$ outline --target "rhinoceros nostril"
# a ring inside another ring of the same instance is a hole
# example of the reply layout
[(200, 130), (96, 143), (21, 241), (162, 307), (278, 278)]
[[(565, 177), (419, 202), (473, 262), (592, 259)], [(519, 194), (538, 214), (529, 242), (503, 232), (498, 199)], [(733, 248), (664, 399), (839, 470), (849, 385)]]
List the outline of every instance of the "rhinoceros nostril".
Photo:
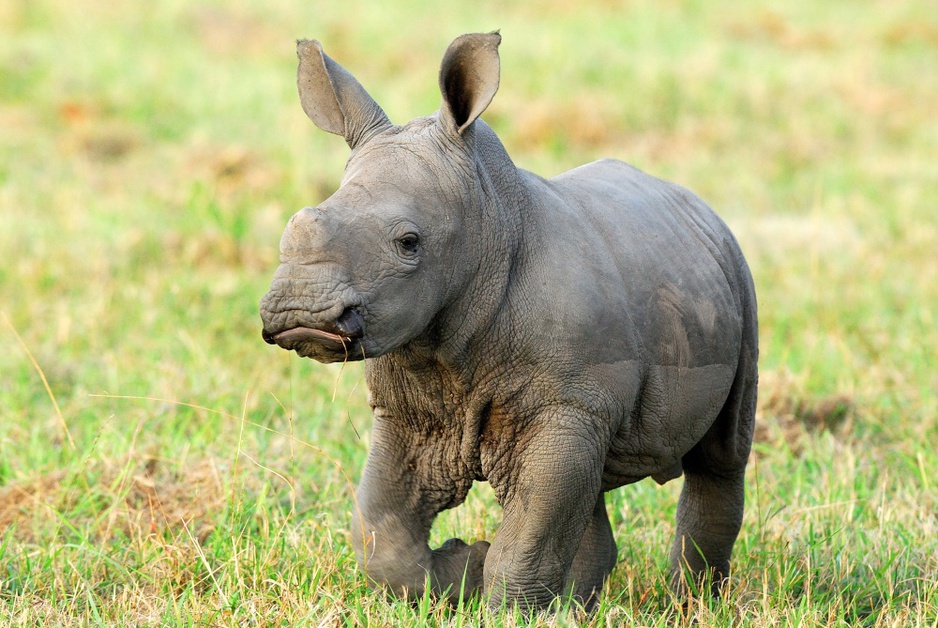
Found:
[(364, 334), (364, 321), (362, 315), (354, 307), (348, 307), (342, 313), (336, 321), (336, 326), (341, 334), (349, 338), (361, 338)]

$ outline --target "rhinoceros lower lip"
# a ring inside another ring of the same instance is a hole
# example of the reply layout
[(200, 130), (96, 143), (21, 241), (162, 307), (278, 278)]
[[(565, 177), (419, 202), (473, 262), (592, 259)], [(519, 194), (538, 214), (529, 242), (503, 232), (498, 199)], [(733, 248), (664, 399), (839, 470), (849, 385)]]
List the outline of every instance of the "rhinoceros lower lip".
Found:
[(352, 338), (318, 329), (305, 327), (295, 327), (275, 334), (270, 338), (277, 344), (284, 348), (291, 349), (302, 343), (312, 342), (333, 345), (338, 349), (348, 348), (353, 342)]

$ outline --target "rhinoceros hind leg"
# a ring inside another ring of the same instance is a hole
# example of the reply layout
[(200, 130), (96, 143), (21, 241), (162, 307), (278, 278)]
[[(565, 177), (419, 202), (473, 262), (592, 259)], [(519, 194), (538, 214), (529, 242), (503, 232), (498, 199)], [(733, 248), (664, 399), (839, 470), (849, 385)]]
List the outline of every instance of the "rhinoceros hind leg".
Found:
[(741, 470), (737, 475), (726, 477), (707, 473), (686, 471), (684, 484), (678, 505), (676, 534), (670, 557), (671, 585), (674, 592), (685, 598), (690, 591), (702, 592), (701, 587), (709, 587), (712, 595), (719, 595), (724, 581), (729, 576), (730, 556), (742, 523), (744, 496), (744, 474)]

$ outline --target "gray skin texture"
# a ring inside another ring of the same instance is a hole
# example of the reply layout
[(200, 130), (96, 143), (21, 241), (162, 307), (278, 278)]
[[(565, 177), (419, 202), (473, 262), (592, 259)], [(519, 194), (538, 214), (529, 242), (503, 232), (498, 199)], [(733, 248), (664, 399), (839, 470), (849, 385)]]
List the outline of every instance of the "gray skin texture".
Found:
[[(345, 137), (352, 152), (339, 190), (317, 207), (305, 207), (291, 218), (280, 243), (281, 263), (261, 304), (264, 340), (323, 362), (364, 359), (374, 417), (372, 445), (358, 490), (351, 539), (368, 581), (412, 599), (431, 589), (452, 599), (482, 591), (492, 607), (516, 603), (527, 609), (543, 608), (564, 594), (592, 607), (618, 557), (602, 494), (650, 476), (660, 483), (685, 475), (670, 562), (672, 585), (680, 594), (693, 584), (719, 592), (741, 524), (745, 469), (752, 439), (757, 385), (757, 315), (753, 282), (737, 242), (716, 214), (691, 192), (617, 161), (602, 159), (547, 180), (515, 166), (492, 130), (479, 118), (497, 91), (499, 80), (498, 33), (462, 35), (447, 48), (440, 70), (441, 108), (436, 114), (396, 127), (362, 87), (314, 41), (299, 41), (298, 88), (303, 109), (318, 127)], [(503, 521), (492, 544), (451, 539), (435, 550), (427, 542), (435, 515), (462, 502), (474, 481), (489, 481), (503, 510)]]

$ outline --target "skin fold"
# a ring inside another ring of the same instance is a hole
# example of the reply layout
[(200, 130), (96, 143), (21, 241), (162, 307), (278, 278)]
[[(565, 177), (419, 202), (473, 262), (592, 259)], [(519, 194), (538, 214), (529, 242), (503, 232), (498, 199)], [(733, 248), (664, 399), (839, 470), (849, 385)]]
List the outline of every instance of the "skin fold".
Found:
[[(616, 549), (602, 493), (650, 476), (660, 483), (684, 476), (671, 559), (672, 586), (682, 595), (690, 584), (719, 592), (742, 520), (744, 476), (752, 438), (757, 388), (757, 304), (750, 272), (734, 237), (713, 211), (691, 192), (612, 159), (590, 163), (548, 180), (515, 167), (495, 133), (479, 118), (499, 88), (499, 34), (463, 34), (448, 47), (440, 68), (441, 110), (396, 127), (353, 77), (324, 53), (318, 41), (299, 41), (298, 88), (303, 109), (318, 127), (344, 137), (352, 152), (340, 188), (319, 206), (304, 208), (291, 218), (280, 243), (281, 263), (260, 306), (265, 340), (322, 362), (364, 359), (374, 419), (371, 450), (358, 488), (351, 538), (368, 581), (413, 599), (428, 587), (453, 599), (483, 591), (492, 607), (510, 603), (537, 610), (566, 594), (592, 607), (616, 561)], [(489, 481), (503, 510), (503, 521), (492, 543), (451, 540), (432, 550), (427, 541), (436, 514), (461, 503), (474, 481)]]

